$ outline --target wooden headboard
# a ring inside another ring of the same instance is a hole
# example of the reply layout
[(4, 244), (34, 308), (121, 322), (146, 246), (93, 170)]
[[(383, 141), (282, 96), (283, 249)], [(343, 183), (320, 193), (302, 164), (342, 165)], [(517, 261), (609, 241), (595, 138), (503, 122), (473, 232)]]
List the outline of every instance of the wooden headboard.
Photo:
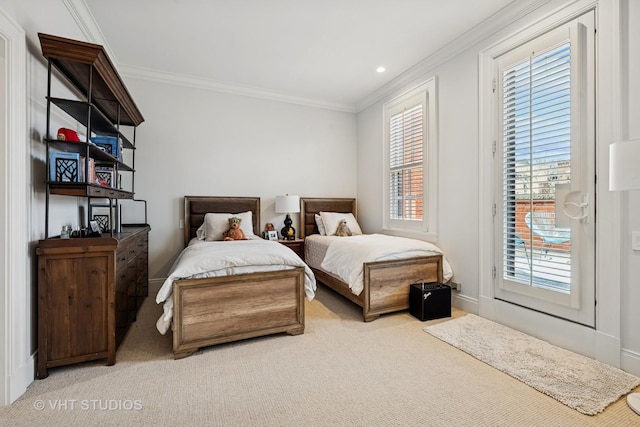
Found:
[(306, 236), (319, 233), (315, 220), (314, 215), (322, 211), (327, 212), (352, 213), (357, 217), (356, 206), (356, 202), (355, 198), (301, 198), (301, 219), (303, 223), (301, 227), (301, 237), (304, 238)]
[(215, 196), (184, 196), (184, 237), (186, 246), (192, 238), (196, 236), (196, 231), (204, 223), (204, 217), (206, 213), (240, 213), (248, 211), (252, 211), (254, 234), (259, 235), (260, 219), (260, 197), (237, 197)]

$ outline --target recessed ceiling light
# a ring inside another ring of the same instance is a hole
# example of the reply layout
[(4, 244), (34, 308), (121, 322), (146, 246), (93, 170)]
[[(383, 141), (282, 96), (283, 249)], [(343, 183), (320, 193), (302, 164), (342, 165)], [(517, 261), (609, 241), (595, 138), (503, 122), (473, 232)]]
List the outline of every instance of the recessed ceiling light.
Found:
[(386, 71), (385, 67), (381, 66), (377, 67), (376, 71), (379, 73), (382, 73)]

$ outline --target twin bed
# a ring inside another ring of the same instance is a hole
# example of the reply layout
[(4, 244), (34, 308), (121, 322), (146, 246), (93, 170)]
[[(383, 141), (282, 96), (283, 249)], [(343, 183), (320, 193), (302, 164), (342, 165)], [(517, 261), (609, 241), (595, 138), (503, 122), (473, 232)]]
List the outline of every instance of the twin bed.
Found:
[[(257, 237), (260, 224), (260, 199), (252, 197), (208, 197), (186, 196), (184, 201), (185, 211), (185, 247), (156, 298), (156, 303), (164, 303), (164, 313), (156, 325), (161, 334), (173, 329), (173, 352), (176, 359), (188, 356), (202, 347), (249, 338), (285, 332), (291, 335), (303, 334), (305, 325), (304, 306), (304, 297), (313, 298), (315, 289), (315, 280), (305, 264), (292, 251), (280, 244)], [(206, 214), (222, 213), (223, 219), (231, 214), (251, 212), (252, 224), (245, 224), (245, 234), (254, 235), (252, 239), (245, 241), (197, 241), (198, 230), (205, 222)], [(220, 254), (220, 246), (228, 255), (209, 259), (218, 263), (205, 265), (200, 272), (190, 271), (181, 278), (178, 272), (194, 254), (196, 259), (201, 258), (210, 250)], [(253, 259), (247, 259), (246, 253), (257, 254)]]
[[(361, 262), (356, 255), (352, 261), (359, 265), (350, 279), (332, 271), (322, 259), (331, 255), (338, 260), (347, 258), (344, 254), (359, 253), (348, 245), (339, 252), (335, 247), (360, 240), (369, 247), (378, 245), (387, 246), (389, 237), (380, 235), (348, 237), (322, 236), (316, 218), (320, 213), (349, 214), (356, 214), (355, 198), (301, 198), (301, 237), (305, 238), (306, 264), (289, 249), (279, 243), (260, 239), (260, 199), (256, 197), (210, 197), (186, 196), (184, 201), (185, 211), (185, 249), (180, 255), (156, 298), (156, 303), (164, 303), (164, 314), (156, 323), (161, 334), (173, 329), (173, 350), (175, 358), (186, 357), (202, 347), (249, 338), (285, 332), (294, 335), (304, 333), (304, 298), (313, 299), (317, 280), (362, 307), (364, 321), (374, 320), (382, 314), (408, 309), (409, 285), (417, 281), (443, 282), (443, 271), (449, 271), (438, 248), (425, 242), (414, 251), (403, 249), (414, 240), (404, 239), (397, 248), (404, 248), (394, 252), (387, 250), (381, 260)], [(217, 220), (240, 213), (252, 223), (242, 225), (250, 240), (229, 242), (205, 241), (204, 236), (214, 216)]]
[[(332, 212), (356, 215), (356, 201), (352, 198), (301, 198), (301, 233), (305, 241), (306, 261), (314, 273), (316, 279), (356, 304), (362, 308), (364, 321), (371, 321), (383, 314), (409, 309), (409, 285), (418, 282), (443, 282), (443, 271), (447, 271), (446, 278), (451, 278), (450, 268), (444, 263), (442, 253), (437, 247), (426, 242), (380, 235), (357, 236), (355, 239), (332, 236), (319, 237), (320, 232), (316, 218), (322, 212)], [(341, 277), (332, 270), (322, 267), (328, 264), (337, 265), (328, 260), (330, 245), (337, 246), (338, 241), (343, 246), (342, 251), (334, 251), (333, 255), (338, 262), (346, 262), (352, 253), (358, 254), (359, 246), (367, 246), (368, 250), (377, 245), (387, 247), (376, 251), (370, 250), (360, 256), (361, 265), (349, 266), (349, 272)], [(360, 241), (352, 244), (348, 239)], [(353, 276), (351, 281), (346, 275)], [(318, 255), (314, 252), (325, 252)], [(357, 267), (361, 272), (355, 272)]]

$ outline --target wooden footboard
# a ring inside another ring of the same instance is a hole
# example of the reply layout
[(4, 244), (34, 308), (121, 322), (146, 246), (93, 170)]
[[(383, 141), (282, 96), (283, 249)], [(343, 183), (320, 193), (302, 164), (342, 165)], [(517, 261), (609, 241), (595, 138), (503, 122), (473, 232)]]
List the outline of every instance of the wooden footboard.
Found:
[(373, 320), (381, 314), (402, 310), (409, 308), (409, 294), (410, 284), (421, 281), (430, 282), (442, 282), (442, 255), (437, 255), (401, 260), (372, 262), (364, 264), (364, 288), (362, 294), (364, 294), (363, 315), (365, 321)]
[(364, 264), (363, 291), (357, 296), (352, 293), (347, 284), (321, 270), (313, 269), (317, 279), (345, 297), (362, 307), (364, 321), (373, 321), (382, 314), (403, 310), (409, 308), (409, 285), (420, 281), (431, 282), (442, 282), (443, 266), (442, 255), (435, 255), (401, 260), (370, 262)]
[(199, 279), (177, 280), (173, 286), (174, 309), (173, 352), (176, 359), (188, 356), (202, 347), (250, 338), (284, 332), (293, 335), (304, 333), (304, 268), (298, 267), (294, 269), (278, 271)]

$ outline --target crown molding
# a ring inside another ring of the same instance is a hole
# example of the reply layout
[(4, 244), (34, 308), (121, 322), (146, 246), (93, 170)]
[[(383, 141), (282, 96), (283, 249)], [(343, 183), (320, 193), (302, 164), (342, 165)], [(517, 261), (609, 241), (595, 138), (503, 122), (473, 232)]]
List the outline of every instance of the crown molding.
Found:
[(232, 84), (190, 76), (165, 72), (146, 68), (123, 65), (118, 65), (121, 75), (131, 78), (160, 83), (213, 91), (217, 92), (250, 97), (305, 106), (351, 113), (356, 113), (355, 106), (353, 105), (333, 103), (307, 98), (294, 96), (271, 90)]
[(108, 45), (108, 43), (94, 17), (84, 0), (61, 0), (69, 12), (72, 18), (76, 23), (88, 42), (102, 45), (111, 60), (115, 65), (119, 63), (115, 54)]
[(428, 57), (424, 59), (395, 78), (356, 103), (356, 111), (360, 112), (377, 102), (402, 89), (436, 67), (444, 63), (468, 49), (480, 41), (485, 39), (537, 9), (553, 0), (517, 0), (503, 8), (490, 17), (484, 20)]

